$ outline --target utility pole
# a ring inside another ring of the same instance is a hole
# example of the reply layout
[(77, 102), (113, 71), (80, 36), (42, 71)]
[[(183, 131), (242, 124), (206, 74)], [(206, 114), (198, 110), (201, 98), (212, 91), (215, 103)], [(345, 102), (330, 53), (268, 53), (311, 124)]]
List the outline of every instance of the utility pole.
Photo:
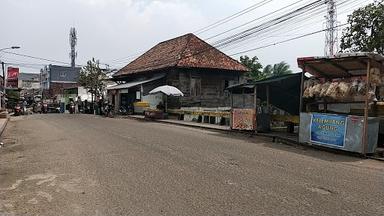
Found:
[(69, 39), (71, 50), (70, 54), (71, 62), (71, 67), (74, 68), (75, 66), (75, 60), (77, 56), (77, 52), (76, 52), (75, 48), (77, 44), (77, 33), (75, 28), (73, 26), (70, 30)]
[(326, 2), (327, 6), (327, 10), (326, 23), (326, 29), (327, 29), (325, 37), (325, 55), (327, 56), (331, 56), (335, 55), (338, 51), (338, 30), (335, 28), (337, 24), (337, 15), (336, 4), (336, 0), (327, 0)]
[(6, 88), (5, 83), (6, 85), (5, 80), (6, 82), (5, 75), (5, 64), (2, 60), (1, 64), (2, 66), (2, 70), (3, 82), (2, 80), (3, 84), (2, 82), (3, 86), (3, 95), (1, 96), (0, 103), (0, 108), (5, 108), (5, 100), (2, 99), (6, 98), (4, 96), (6, 92), (5, 91)]
[[(2, 67), (3, 83), (3, 94), (0, 99), (0, 108), (5, 108), (5, 95), (6, 85), (5, 68), (5, 64), (2, 60), (1, 62)], [(18, 49), (21, 47), (19, 46), (11, 46), (13, 47), (8, 47), (0, 49), (0, 52), (5, 50), (12, 49)]]

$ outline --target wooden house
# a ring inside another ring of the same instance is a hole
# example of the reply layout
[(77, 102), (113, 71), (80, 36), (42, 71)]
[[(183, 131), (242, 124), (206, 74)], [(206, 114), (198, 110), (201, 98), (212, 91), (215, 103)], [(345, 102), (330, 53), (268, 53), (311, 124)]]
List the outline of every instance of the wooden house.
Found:
[(184, 97), (178, 98), (168, 97), (168, 103), (170, 108), (182, 107), (221, 107), (230, 105), (229, 94), (224, 90), (229, 86), (240, 82), (243, 75), (249, 70), (238, 62), (207, 43), (193, 34), (188, 34), (165, 41), (158, 44), (124, 67), (113, 75), (113, 79), (121, 84), (107, 88), (114, 95), (112, 99), (116, 105), (126, 105), (138, 100), (153, 100), (147, 96), (150, 90), (161, 85), (171, 85), (176, 87), (184, 93)]

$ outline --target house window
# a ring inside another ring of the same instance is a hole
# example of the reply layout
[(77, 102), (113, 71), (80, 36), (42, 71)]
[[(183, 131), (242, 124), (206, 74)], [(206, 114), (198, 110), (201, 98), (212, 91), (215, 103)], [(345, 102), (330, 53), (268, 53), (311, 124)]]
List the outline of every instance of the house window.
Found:
[(65, 78), (67, 76), (66, 72), (60, 72), (59, 75), (60, 77)]
[(201, 93), (201, 79), (199, 78), (193, 78), (193, 76), (190, 80), (190, 95), (193, 96), (199, 96)]

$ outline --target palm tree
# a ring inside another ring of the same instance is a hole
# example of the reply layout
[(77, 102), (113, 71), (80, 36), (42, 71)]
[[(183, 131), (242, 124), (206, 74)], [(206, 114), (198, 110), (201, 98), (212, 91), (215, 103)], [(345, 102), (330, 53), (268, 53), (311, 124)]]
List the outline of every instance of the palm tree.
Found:
[(263, 69), (263, 73), (264, 75), (269, 77), (272, 76), (279, 76), (287, 74), (291, 74), (292, 72), (292, 70), (290, 70), (290, 66), (285, 62), (283, 61), (272, 66), (273, 65), (268, 65)]

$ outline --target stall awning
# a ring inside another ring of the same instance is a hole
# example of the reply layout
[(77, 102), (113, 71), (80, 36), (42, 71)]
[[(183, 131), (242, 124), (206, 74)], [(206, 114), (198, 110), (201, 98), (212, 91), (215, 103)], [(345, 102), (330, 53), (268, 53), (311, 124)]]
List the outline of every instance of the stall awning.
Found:
[(384, 62), (384, 57), (381, 55), (373, 53), (344, 53), (342, 54), (338, 54), (334, 56), (328, 57), (303, 57), (297, 59), (298, 65), (301, 68), (305, 71), (316, 77), (337, 78), (366, 75), (367, 71), (367, 67), (368, 61), (371, 61), (371, 67), (382, 67), (382, 63)]
[(146, 83), (160, 79), (166, 76), (164, 75), (166, 74), (162, 74), (153, 77), (149, 79), (143, 80), (134, 81), (122, 84), (111, 86), (106, 88), (107, 90), (111, 90), (126, 89), (140, 85)]

